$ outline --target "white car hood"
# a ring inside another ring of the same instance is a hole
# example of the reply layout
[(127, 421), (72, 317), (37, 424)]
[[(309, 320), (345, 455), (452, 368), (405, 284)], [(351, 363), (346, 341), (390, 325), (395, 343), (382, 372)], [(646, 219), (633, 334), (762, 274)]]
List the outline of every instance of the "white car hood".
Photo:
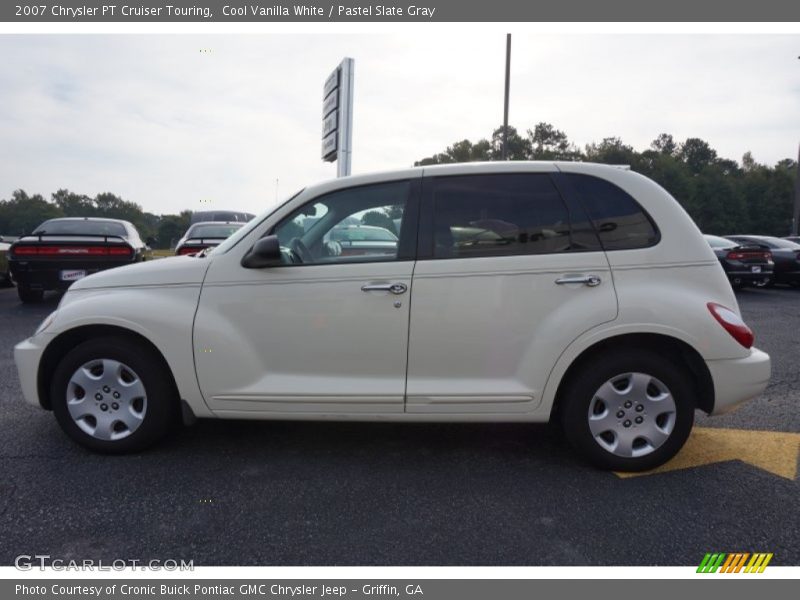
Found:
[(211, 261), (210, 257), (200, 258), (187, 256), (152, 260), (98, 272), (77, 281), (70, 287), (70, 291), (75, 291), (104, 288), (201, 284)]

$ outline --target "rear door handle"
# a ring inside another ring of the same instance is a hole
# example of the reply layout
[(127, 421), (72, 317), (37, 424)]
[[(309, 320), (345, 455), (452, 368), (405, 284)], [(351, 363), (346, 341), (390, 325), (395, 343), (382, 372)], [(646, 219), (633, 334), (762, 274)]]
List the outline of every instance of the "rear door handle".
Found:
[(560, 285), (569, 284), (583, 284), (590, 287), (598, 286), (602, 281), (600, 277), (595, 275), (567, 275), (556, 280), (555, 283)]
[(365, 292), (378, 291), (387, 291), (395, 295), (399, 295), (405, 293), (407, 290), (407, 286), (402, 283), (387, 283), (385, 284), (366, 284), (361, 287), (361, 290)]

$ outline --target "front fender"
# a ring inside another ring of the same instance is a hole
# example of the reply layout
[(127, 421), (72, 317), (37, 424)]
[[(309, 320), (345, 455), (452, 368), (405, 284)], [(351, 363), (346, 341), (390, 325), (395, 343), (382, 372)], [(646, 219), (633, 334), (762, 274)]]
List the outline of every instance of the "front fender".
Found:
[(56, 317), (46, 332), (55, 338), (62, 334), (82, 327), (104, 325), (121, 328), (136, 333), (149, 341), (160, 351), (172, 372), (181, 398), (186, 401), (198, 417), (213, 417), (199, 390), (195, 369), (192, 345), (193, 322), (200, 294), (201, 284), (189, 285), (117, 288), (111, 289), (91, 289), (68, 292), (60, 304)]

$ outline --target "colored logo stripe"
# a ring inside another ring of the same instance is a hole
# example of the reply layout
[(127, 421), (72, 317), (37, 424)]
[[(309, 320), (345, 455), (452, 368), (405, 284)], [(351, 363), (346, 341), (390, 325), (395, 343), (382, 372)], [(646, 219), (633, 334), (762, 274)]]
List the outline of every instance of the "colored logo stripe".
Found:
[(723, 553), (706, 553), (703, 559), (697, 569), (697, 573), (716, 573), (718, 569), (720, 573), (740, 573), (744, 567), (744, 573), (763, 573), (773, 556), (773, 553), (733, 553), (729, 554)]
[(766, 567), (769, 563), (774, 554), (770, 553), (759, 553), (753, 555), (750, 561), (744, 571), (746, 573), (763, 573)]

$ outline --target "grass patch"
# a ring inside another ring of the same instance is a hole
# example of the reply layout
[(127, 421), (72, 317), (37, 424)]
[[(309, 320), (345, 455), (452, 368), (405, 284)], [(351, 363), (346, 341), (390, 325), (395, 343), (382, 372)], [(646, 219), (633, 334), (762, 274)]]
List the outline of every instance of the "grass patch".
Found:
[(175, 255), (174, 250), (166, 249), (153, 249), (152, 252), (152, 259), (169, 257)]

